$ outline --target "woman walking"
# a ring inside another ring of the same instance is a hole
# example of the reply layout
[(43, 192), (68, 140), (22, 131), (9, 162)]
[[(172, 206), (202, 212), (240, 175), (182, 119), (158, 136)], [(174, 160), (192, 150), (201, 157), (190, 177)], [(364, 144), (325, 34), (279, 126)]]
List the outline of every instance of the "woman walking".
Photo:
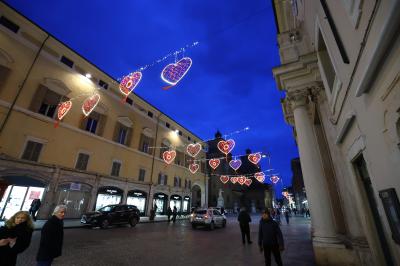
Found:
[(66, 209), (66, 205), (58, 205), (54, 210), (51, 218), (46, 222), (41, 231), (41, 235), (40, 244), (37, 256), (37, 266), (50, 266), (55, 258), (61, 256), (62, 252), (63, 238), (63, 220), (65, 215)]
[(13, 215), (10, 219), (6, 221), (5, 225), (0, 230), (0, 265), (8, 266), (12, 266), (16, 265), (17, 255), (25, 250), (29, 247), (31, 240), (32, 234), (34, 227), (32, 221), (28, 212), (24, 211), (19, 211)]

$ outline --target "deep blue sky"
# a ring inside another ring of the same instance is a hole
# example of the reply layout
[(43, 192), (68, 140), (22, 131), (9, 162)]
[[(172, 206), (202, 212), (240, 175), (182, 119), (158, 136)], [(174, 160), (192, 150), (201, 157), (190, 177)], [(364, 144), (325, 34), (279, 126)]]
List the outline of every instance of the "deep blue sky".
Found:
[[(282, 178), (285, 186), (291, 183), (290, 159), (298, 156), (291, 129), (284, 121), (280, 101), (283, 94), (277, 90), (271, 71), (272, 67), (279, 65), (279, 59), (275, 23), (272, 4), (270, 0), (237, 0), (223, 1), (207, 0), (199, 1), (177, 0), (172, 1), (158, 0), (119, 0), (115, 1), (49, 0), (8, 0), (6, 2), (104, 71), (117, 79), (167, 54), (195, 41), (200, 41), (199, 45), (184, 53), (193, 59), (193, 66), (178, 85), (167, 91), (160, 89), (166, 85), (160, 78), (161, 71), (165, 65), (174, 61), (173, 57), (144, 71), (142, 80), (135, 92), (140, 96), (201, 138), (207, 140), (212, 138), (217, 129), (226, 134), (249, 126), (250, 131), (232, 136), (237, 143), (232, 155), (243, 155), (246, 149), (271, 153), (271, 165)], [(263, 159), (262, 164), (263, 169), (268, 169), (267, 160)], [(279, 196), (280, 185), (276, 187)]]

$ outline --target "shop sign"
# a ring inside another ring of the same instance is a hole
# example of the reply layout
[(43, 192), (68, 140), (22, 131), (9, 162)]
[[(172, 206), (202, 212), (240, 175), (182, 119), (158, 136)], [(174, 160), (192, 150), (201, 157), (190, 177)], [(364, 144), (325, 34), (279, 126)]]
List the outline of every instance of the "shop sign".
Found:
[(190, 197), (186, 196), (184, 198), (185, 201), (189, 201)]
[(79, 183), (71, 183), (70, 186), (70, 190), (77, 190), (77, 191), (81, 190), (81, 184)]
[(143, 196), (143, 193), (139, 192), (134, 192), (133, 194), (136, 196)]
[(179, 200), (180, 197), (178, 196), (173, 196), (173, 199), (178, 200)]
[(111, 189), (106, 189), (105, 191), (110, 194), (114, 194), (118, 192), (117, 190)]
[(157, 195), (158, 198), (164, 198), (166, 196), (162, 195)]

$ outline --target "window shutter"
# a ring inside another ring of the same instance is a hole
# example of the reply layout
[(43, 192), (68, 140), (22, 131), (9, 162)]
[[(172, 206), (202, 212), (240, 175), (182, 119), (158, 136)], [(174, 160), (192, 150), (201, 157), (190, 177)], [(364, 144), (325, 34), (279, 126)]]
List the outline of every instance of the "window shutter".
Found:
[(34, 142), (30, 141), (28, 141), (26, 145), (25, 150), (23, 154), (22, 159), (29, 160), (30, 160), (31, 156), (31, 155), (33, 152), (34, 146)]
[(119, 131), (120, 131), (121, 126), (119, 122), (116, 122), (113, 135), (113, 141), (118, 142)]
[(168, 175), (164, 175), (164, 185), (167, 185), (168, 183)]
[(85, 130), (88, 119), (83, 113), (79, 122), (79, 128), (83, 130)]
[(132, 139), (133, 129), (134, 128), (128, 128), (128, 130), (126, 140), (126, 146), (130, 147)]
[(32, 155), (31, 160), (34, 161), (38, 161), (39, 156), (42, 148), (43, 144), (39, 143), (34, 143), (34, 145), (32, 146), (34, 146)]
[(107, 118), (107, 116), (103, 115), (99, 115), (99, 120), (96, 132), (96, 135), (101, 136), (103, 136), (104, 130), (106, 124)]
[(29, 109), (34, 112), (38, 112), (39, 109), (43, 101), (45, 96), (48, 89), (44, 86), (40, 84), (37, 89), (32, 99)]

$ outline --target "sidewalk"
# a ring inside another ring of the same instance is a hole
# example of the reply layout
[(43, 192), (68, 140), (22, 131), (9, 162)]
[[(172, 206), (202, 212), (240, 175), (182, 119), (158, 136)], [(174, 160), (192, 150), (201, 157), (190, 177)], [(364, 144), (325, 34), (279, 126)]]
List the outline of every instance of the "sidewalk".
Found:
[[(84, 227), (84, 225), (80, 223), (80, 219), (64, 219), (64, 228), (75, 228)], [(154, 221), (150, 221), (148, 216), (146, 216), (140, 217), (140, 221), (139, 223), (161, 222), (167, 222), (167, 220), (168, 220), (166, 215), (157, 215)], [(38, 221), (34, 222), (35, 230), (41, 230), (43, 226), (47, 220), (36, 220)], [(188, 219), (189, 216), (180, 216), (182, 217), (177, 217), (177, 220), (181, 220)], [(4, 221), (0, 221), (0, 227), (4, 225)], [(172, 215), (171, 218), (172, 220)]]

